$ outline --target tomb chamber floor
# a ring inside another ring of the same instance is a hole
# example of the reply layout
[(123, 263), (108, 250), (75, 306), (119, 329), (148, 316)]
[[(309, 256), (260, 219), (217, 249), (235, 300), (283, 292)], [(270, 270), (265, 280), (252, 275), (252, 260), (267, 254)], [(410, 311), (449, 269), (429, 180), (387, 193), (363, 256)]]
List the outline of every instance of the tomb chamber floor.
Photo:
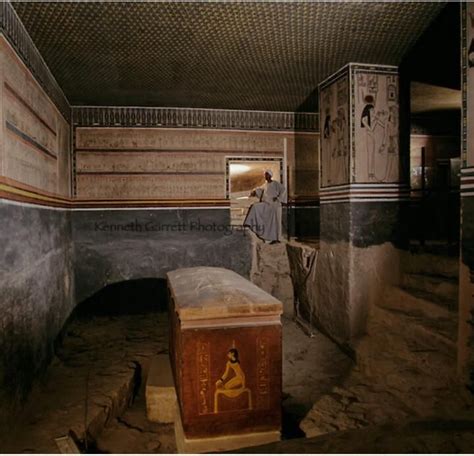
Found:
[[(356, 363), (343, 354), (334, 343), (318, 332), (309, 338), (291, 318), (283, 316), (283, 441), (254, 450), (265, 452), (391, 452), (398, 451), (449, 452), (464, 451), (474, 444), (474, 419), (472, 395), (455, 380), (457, 319), (453, 285), (457, 276), (457, 259), (424, 253), (411, 255), (404, 260), (404, 277), (400, 286), (387, 289), (383, 299), (370, 311), (367, 334), (356, 346)], [(168, 318), (163, 306), (153, 312), (146, 306), (137, 314), (81, 315), (68, 324), (61, 344), (42, 384), (33, 392), (15, 432), (1, 437), (0, 452), (58, 452), (53, 439), (73, 432), (84, 451), (110, 453), (171, 453), (176, 451), (173, 426), (152, 423), (147, 420), (144, 388), (151, 359), (154, 355), (168, 352)], [(261, 261), (266, 254), (286, 251), (282, 244), (258, 252)], [(150, 283), (149, 293), (156, 293), (158, 285)], [(125, 302), (127, 294), (118, 289)]]
[[(32, 394), (21, 418), (15, 427), (15, 432), (2, 436), (1, 452), (58, 453), (54, 439), (72, 432), (82, 451), (110, 453), (176, 453), (173, 425), (152, 423), (147, 420), (144, 389), (151, 359), (154, 355), (168, 352), (168, 318), (166, 312), (148, 312), (144, 314), (83, 317), (70, 322), (45, 378)], [(290, 319), (283, 317), (283, 379), (284, 439), (301, 436), (298, 425), (317, 399), (328, 392), (348, 374), (353, 362), (328, 339), (320, 334), (310, 338)]]

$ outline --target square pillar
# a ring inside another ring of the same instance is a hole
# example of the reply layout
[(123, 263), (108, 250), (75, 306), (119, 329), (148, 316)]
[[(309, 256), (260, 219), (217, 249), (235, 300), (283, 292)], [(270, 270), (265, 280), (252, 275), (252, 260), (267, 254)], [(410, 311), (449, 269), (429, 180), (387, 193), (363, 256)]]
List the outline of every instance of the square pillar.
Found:
[(399, 283), (399, 267), (398, 248), (405, 238), (400, 220), (401, 202), (408, 198), (407, 174), (403, 170), (400, 149), (400, 130), (399, 125), (400, 109), (398, 68), (391, 66), (356, 64), (347, 65), (321, 83), (319, 87), (320, 133), (321, 142), (320, 153), (320, 232), (321, 244), (318, 264), (317, 293), (313, 318), (316, 325), (339, 343), (352, 347), (355, 340), (364, 333), (369, 309), (381, 296), (387, 284)]
[(462, 41), (461, 45), (462, 81), (462, 129), (461, 142), (462, 146), (461, 167), (461, 186), (460, 257), (459, 280), (459, 321), (458, 344), (458, 372), (461, 378), (472, 391), (474, 391), (474, 3), (461, 3), (461, 19)]

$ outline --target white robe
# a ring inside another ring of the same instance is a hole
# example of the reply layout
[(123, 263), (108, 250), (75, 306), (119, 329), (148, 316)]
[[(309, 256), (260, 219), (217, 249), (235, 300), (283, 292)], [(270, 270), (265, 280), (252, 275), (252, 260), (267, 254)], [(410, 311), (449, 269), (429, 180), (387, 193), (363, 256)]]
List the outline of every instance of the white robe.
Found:
[(244, 226), (248, 226), (253, 231), (261, 238), (268, 241), (279, 241), (282, 237), (281, 233), (282, 229), (282, 208), (281, 203), (285, 201), (286, 191), (283, 185), (275, 181), (267, 182), (263, 187), (255, 190), (256, 194), (260, 201), (251, 206), (244, 222)]

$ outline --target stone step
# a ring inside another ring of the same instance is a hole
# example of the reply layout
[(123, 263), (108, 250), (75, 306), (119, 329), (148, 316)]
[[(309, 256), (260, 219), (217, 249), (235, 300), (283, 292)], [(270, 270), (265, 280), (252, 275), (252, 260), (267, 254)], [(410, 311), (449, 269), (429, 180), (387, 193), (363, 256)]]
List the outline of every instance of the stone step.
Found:
[(458, 279), (456, 278), (434, 275), (414, 273), (405, 273), (402, 278), (402, 287), (415, 296), (438, 304), (452, 310), (456, 310), (458, 305)]
[(459, 258), (445, 255), (439, 255), (424, 253), (420, 253), (404, 252), (401, 258), (402, 269), (405, 273), (422, 274), (426, 274), (434, 276), (439, 276), (448, 278), (457, 279), (459, 275)]
[(170, 358), (168, 354), (160, 354), (153, 357), (149, 371), (145, 390), (147, 417), (149, 421), (161, 423), (173, 423), (175, 420), (175, 413), (177, 405), (177, 399)]

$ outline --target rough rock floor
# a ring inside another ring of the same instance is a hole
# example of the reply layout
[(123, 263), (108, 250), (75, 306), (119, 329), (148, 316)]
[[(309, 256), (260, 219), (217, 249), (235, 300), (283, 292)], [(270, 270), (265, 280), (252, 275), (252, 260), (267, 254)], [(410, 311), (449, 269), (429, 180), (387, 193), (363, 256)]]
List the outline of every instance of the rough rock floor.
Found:
[(237, 453), (274, 453), (303, 454), (307, 453), (320, 454), (347, 454), (351, 453), (360, 454), (370, 453), (377, 454), (440, 454), (472, 453), (474, 446), (474, 420), (460, 417), (451, 420), (445, 419), (411, 421), (400, 424), (389, 424), (336, 432), (311, 438), (299, 438), (251, 448), (238, 450)]
[(357, 365), (343, 383), (316, 401), (312, 409), (300, 424), (307, 437), (315, 437), (332, 432), (363, 428), (375, 425), (395, 425), (421, 419), (455, 420), (464, 415), (474, 422), (473, 403), (472, 395), (456, 380), (456, 352), (457, 316), (451, 310), (415, 296), (399, 288), (390, 288), (379, 305), (372, 309), (369, 316), (368, 333), (357, 345)]
[[(66, 435), (72, 431), (84, 450), (97, 451), (94, 442), (105, 426), (111, 425), (131, 404), (138, 405), (141, 397), (140, 384), (146, 376), (151, 357), (155, 354), (168, 351), (168, 327), (166, 314), (151, 314), (114, 317), (95, 317), (91, 319), (74, 321), (68, 326), (62, 345), (58, 348), (56, 357), (48, 369), (46, 377), (32, 394), (22, 416), (11, 432), (1, 436), (0, 452), (58, 453), (54, 439)], [(153, 450), (159, 445), (158, 438)], [(164, 443), (164, 452), (169, 452)], [(86, 429), (89, 439), (85, 439)]]
[[(95, 317), (89, 320), (76, 320), (69, 325), (63, 342), (43, 384), (34, 392), (15, 433), (1, 438), (0, 452), (54, 453), (59, 452), (53, 439), (67, 434), (72, 430), (85, 450), (84, 428), (88, 433), (88, 451), (108, 453), (172, 453), (176, 451), (173, 426), (152, 423), (147, 420), (144, 393), (144, 388), (151, 357), (156, 354), (166, 352), (168, 347), (167, 314), (151, 314), (114, 317)], [(283, 318), (283, 347), (284, 433), (288, 438), (302, 435), (297, 425), (317, 399), (329, 391), (347, 375), (353, 363), (330, 341), (320, 334), (310, 338), (291, 320)], [(87, 395), (87, 418), (85, 400)]]

